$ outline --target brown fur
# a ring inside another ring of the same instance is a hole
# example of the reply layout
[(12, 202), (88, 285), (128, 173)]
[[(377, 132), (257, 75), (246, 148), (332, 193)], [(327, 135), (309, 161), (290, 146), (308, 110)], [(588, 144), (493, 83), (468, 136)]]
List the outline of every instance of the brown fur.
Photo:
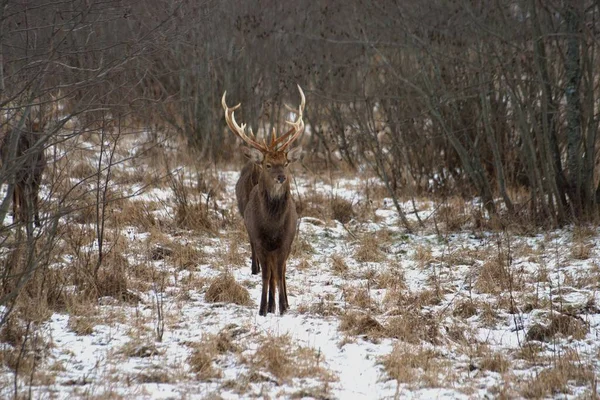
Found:
[[(249, 201), (252, 189), (257, 185), (261, 170), (261, 168), (253, 162), (248, 162), (241, 171), (240, 176), (236, 184), (236, 196), (239, 212), (243, 219), (244, 217), (244, 211)], [(255, 275), (260, 272), (260, 266), (257, 261), (253, 246), (252, 248), (252, 261), (251, 272)]]
[[(39, 190), (44, 170), (46, 165), (46, 161), (43, 148), (35, 148), (36, 143), (40, 137), (41, 127), (39, 122), (26, 123), (26, 128), (20, 132), (11, 131), (4, 137), (0, 146), (0, 154), (3, 164), (11, 162), (16, 167), (13, 195), (13, 222), (28, 222), (33, 215), (36, 226), (40, 227), (39, 204)], [(19, 133), (16, 154), (14, 160), (8, 153), (11, 140), (11, 136), (16, 133)], [(4, 170), (9, 170), (10, 166), (6, 165)]]
[[(296, 232), (297, 215), (290, 191), (288, 164), (299, 159), (302, 151), (300, 147), (287, 151), (291, 143), (295, 141), (304, 130), (303, 113), (306, 99), (302, 90), (298, 85), (301, 100), (295, 121), (286, 121), (292, 128), (278, 138), (274, 128), (271, 136), (270, 143), (257, 141), (251, 131), (249, 137), (245, 131), (246, 124), (238, 125), (233, 114), (241, 106), (227, 107), (225, 91), (221, 100), (225, 115), (225, 119), (230, 130), (251, 147), (243, 147), (243, 153), (252, 161), (244, 167), (236, 186), (236, 195), (239, 209), (243, 217), (250, 240), (252, 252), (252, 273), (256, 274), (262, 270), (262, 293), (259, 314), (264, 316), (268, 312), (275, 313), (275, 291), (279, 291), (279, 308), (281, 315), (289, 308), (285, 278), (286, 264)], [(267, 291), (269, 294), (267, 304)]]
[[(286, 264), (296, 232), (297, 216), (294, 203), (290, 193), (290, 175), (287, 167), (288, 163), (287, 152), (266, 153), (260, 165), (254, 164), (259, 171), (258, 176), (258, 183), (252, 189), (244, 210), (244, 220), (250, 239), (253, 255), (253, 273), (258, 272), (262, 265), (262, 278), (263, 282), (259, 314), (264, 316), (268, 312), (275, 313), (275, 293), (278, 289), (279, 299), (279, 310), (282, 315), (289, 307), (285, 280)], [(245, 177), (243, 173), (241, 179)]]

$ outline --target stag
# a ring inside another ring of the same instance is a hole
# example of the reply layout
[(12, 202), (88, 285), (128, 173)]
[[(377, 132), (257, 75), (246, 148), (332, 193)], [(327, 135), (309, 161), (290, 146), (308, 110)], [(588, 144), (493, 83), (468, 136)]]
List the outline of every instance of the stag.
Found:
[[(13, 222), (19, 221), (27, 224), (34, 218), (35, 226), (40, 227), (39, 204), (39, 190), (46, 163), (44, 148), (41, 144), (40, 138), (43, 124), (37, 119), (33, 121), (29, 119), (25, 124), (25, 129), (13, 129), (5, 135), (0, 146), (0, 155), (4, 170), (10, 174), (14, 174), (14, 181), (12, 201), (13, 205)], [(17, 152), (12, 154), (11, 148)]]
[(305, 103), (305, 97), (302, 89), (298, 86), (302, 102), (297, 110), (293, 110), (297, 115), (296, 121), (286, 121), (291, 127), (286, 133), (278, 138), (274, 128), (269, 143), (265, 140), (258, 142), (251, 129), (248, 136), (245, 131), (246, 124), (238, 125), (233, 114), (242, 104), (230, 108), (226, 105), (226, 91), (221, 99), (226, 121), (231, 131), (244, 141), (250, 147), (243, 147), (242, 151), (249, 161), (242, 170), (236, 186), (236, 197), (239, 210), (244, 219), (245, 226), (249, 236), (252, 254), (252, 274), (262, 271), (262, 290), (259, 314), (275, 313), (275, 292), (279, 294), (279, 310), (282, 315), (289, 307), (285, 277), (287, 261), (296, 232), (297, 216), (295, 205), (290, 193), (290, 174), (288, 168), (289, 164), (300, 159), (302, 147), (288, 148), (300, 135), (304, 130), (303, 114)]

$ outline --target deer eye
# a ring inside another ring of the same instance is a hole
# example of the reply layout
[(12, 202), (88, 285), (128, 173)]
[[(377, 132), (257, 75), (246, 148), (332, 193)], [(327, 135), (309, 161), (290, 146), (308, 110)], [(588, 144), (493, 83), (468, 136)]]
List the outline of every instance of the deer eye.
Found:
[(273, 166), (269, 163), (268, 163), (264, 166), (268, 169), (271, 169), (272, 167)]
[(285, 162), (285, 165), (283, 166), (287, 167), (289, 164), (289, 162)]

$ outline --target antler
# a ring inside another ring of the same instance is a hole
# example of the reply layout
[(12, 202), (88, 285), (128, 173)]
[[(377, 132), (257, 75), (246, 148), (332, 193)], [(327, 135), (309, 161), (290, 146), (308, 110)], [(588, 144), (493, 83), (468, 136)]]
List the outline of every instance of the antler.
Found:
[(232, 132), (242, 139), (247, 144), (263, 152), (276, 151), (284, 151), (291, 143), (295, 141), (304, 130), (303, 113), (305, 105), (305, 96), (300, 86), (297, 84), (301, 98), (301, 102), (298, 109), (292, 109), (286, 105), (287, 108), (298, 115), (295, 122), (289, 121), (285, 121), (293, 127), (282, 136), (277, 137), (274, 127), (269, 145), (263, 140), (264, 143), (259, 143), (255, 138), (250, 128), (250, 133), (251, 137), (245, 134), (245, 130), (246, 124), (238, 125), (234, 116), (234, 111), (240, 107), (241, 103), (230, 109), (226, 103), (226, 90), (222, 98), (222, 105), (225, 111), (225, 118), (228, 125)]
[(305, 96), (300, 86), (297, 85), (301, 98), (301, 102), (299, 106), (298, 110), (292, 109), (286, 105), (287, 108), (291, 111), (297, 113), (297, 118), (295, 122), (289, 121), (285, 121), (293, 127), (281, 137), (272, 139), (272, 146), (276, 146), (283, 142), (283, 143), (278, 150), (281, 151), (285, 150), (289, 145), (297, 139), (304, 130), (303, 113), (305, 105)]
[(250, 128), (250, 133), (251, 137), (245, 134), (245, 129), (246, 125), (244, 122), (240, 127), (237, 123), (234, 116), (234, 111), (238, 109), (241, 105), (241, 103), (231, 108), (228, 107), (226, 103), (226, 90), (222, 97), (222, 105), (224, 109), (225, 113), (225, 118), (228, 126), (233, 133), (234, 133), (246, 143), (251, 146), (263, 152), (269, 151), (266, 144), (262, 144), (258, 142), (254, 139), (254, 134)]

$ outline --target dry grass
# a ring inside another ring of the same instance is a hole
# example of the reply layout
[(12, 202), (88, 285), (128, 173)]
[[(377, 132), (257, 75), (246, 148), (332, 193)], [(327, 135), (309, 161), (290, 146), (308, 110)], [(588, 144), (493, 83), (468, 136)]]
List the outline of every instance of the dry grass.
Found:
[(532, 325), (528, 330), (526, 336), (527, 340), (532, 340), (546, 342), (553, 338), (556, 335), (560, 335), (564, 337), (572, 337), (573, 339), (580, 340), (584, 339), (589, 331), (589, 325), (581, 319), (569, 315), (557, 313), (552, 313), (547, 324), (541, 324), (537, 323)]
[(463, 319), (467, 319), (477, 314), (478, 310), (476, 304), (472, 300), (468, 299), (466, 300), (462, 300), (457, 302), (452, 312), (453, 316), (462, 318)]
[(385, 260), (385, 256), (381, 251), (379, 247), (379, 242), (374, 235), (370, 234), (365, 234), (361, 239), (356, 250), (354, 254), (355, 259), (360, 262), (381, 262)]
[(213, 223), (210, 218), (208, 210), (205, 204), (199, 203), (191, 204), (183, 203), (179, 203), (176, 208), (175, 217), (175, 222), (178, 227), (185, 229), (200, 231), (213, 231)]
[(582, 241), (577, 241), (579, 242), (574, 242), (571, 248), (571, 257), (577, 260), (586, 260), (590, 258), (593, 250), (594, 246), (593, 244)]
[(296, 258), (300, 257), (304, 257), (316, 253), (313, 247), (307, 239), (307, 238), (300, 236), (295, 239), (293, 245), (292, 243), (292, 248), (290, 256)]
[(117, 210), (113, 217), (113, 221), (116, 226), (133, 226), (144, 231), (148, 231), (157, 226), (158, 222), (153, 213), (153, 212), (157, 210), (158, 205), (152, 202), (132, 200), (133, 199), (124, 199), (114, 206)]
[(417, 344), (423, 341), (434, 343), (438, 343), (440, 335), (439, 327), (437, 322), (431, 315), (418, 313), (415, 311), (411, 311), (392, 317), (388, 320), (385, 326), (385, 335), (389, 337), (396, 338), (405, 342)]
[(578, 354), (574, 350), (570, 350), (554, 361), (552, 367), (541, 370), (521, 385), (521, 394), (526, 398), (543, 398), (549, 396), (554, 396), (560, 393), (565, 394), (571, 393), (568, 387), (570, 382), (580, 386), (587, 385), (592, 386), (596, 377), (590, 365), (583, 365)]
[(231, 273), (224, 273), (213, 280), (205, 294), (205, 300), (212, 303), (217, 302), (233, 303), (244, 306), (250, 306), (252, 303), (248, 290), (237, 282)]
[(391, 353), (383, 357), (381, 362), (388, 377), (395, 380), (400, 383), (408, 384), (411, 388), (428, 387), (443, 387), (446, 380), (452, 382), (453, 372), (449, 361), (430, 349), (422, 347), (415, 347), (398, 342), (394, 347)]
[(502, 354), (497, 352), (492, 352), (483, 356), (480, 362), (480, 367), (481, 369), (499, 373), (504, 373), (508, 371), (511, 365), (510, 361)]
[(416, 245), (414, 252), (413, 259), (418, 262), (418, 265), (422, 268), (433, 259), (431, 246), (427, 245)]
[(479, 268), (477, 279), (475, 283), (475, 288), (478, 292), (483, 293), (498, 294), (515, 291), (523, 289), (523, 282), (516, 278), (514, 272), (506, 265), (507, 255), (500, 251), (496, 256), (489, 259)]
[(240, 329), (237, 325), (231, 324), (222, 329), (218, 334), (212, 335), (205, 335), (200, 342), (192, 345), (192, 353), (188, 359), (190, 367), (200, 380), (210, 380), (222, 377), (222, 371), (215, 366), (218, 357), (229, 353), (236, 354), (240, 354), (244, 349), (242, 345), (234, 340), (241, 334), (247, 332), (243, 329)]
[(267, 336), (261, 340), (255, 353), (250, 358), (250, 366), (256, 371), (266, 371), (276, 379), (279, 384), (290, 381), (295, 378), (306, 379), (317, 379), (324, 382), (330, 382), (334, 380), (333, 376), (326, 367), (325, 361), (323, 355), (318, 351), (312, 348), (297, 345), (293, 344), (291, 338), (287, 335), (281, 336)]
[(354, 212), (352, 202), (347, 200), (343, 198), (334, 197), (331, 201), (330, 205), (331, 211), (331, 215), (332, 219), (336, 220), (344, 224), (348, 223), (354, 216)]
[(368, 288), (364, 287), (355, 288), (355, 287), (348, 286), (344, 288), (344, 298), (347, 304), (355, 308), (362, 310), (368, 310), (372, 312), (378, 311), (379, 307), (376, 301), (372, 297)]
[(440, 206), (436, 214), (436, 219), (444, 224), (445, 229), (445, 233), (460, 231), (471, 218), (471, 215), (466, 211), (464, 199), (459, 198), (453, 198), (448, 200), (446, 204)]
[(340, 321), (339, 329), (343, 332), (356, 336), (364, 336), (370, 338), (379, 338), (385, 336), (385, 327), (370, 315), (361, 312), (349, 311), (341, 316)]
[(331, 268), (333, 273), (339, 276), (345, 276), (349, 269), (343, 257), (341, 257), (337, 255), (333, 255), (330, 259), (331, 259)]

